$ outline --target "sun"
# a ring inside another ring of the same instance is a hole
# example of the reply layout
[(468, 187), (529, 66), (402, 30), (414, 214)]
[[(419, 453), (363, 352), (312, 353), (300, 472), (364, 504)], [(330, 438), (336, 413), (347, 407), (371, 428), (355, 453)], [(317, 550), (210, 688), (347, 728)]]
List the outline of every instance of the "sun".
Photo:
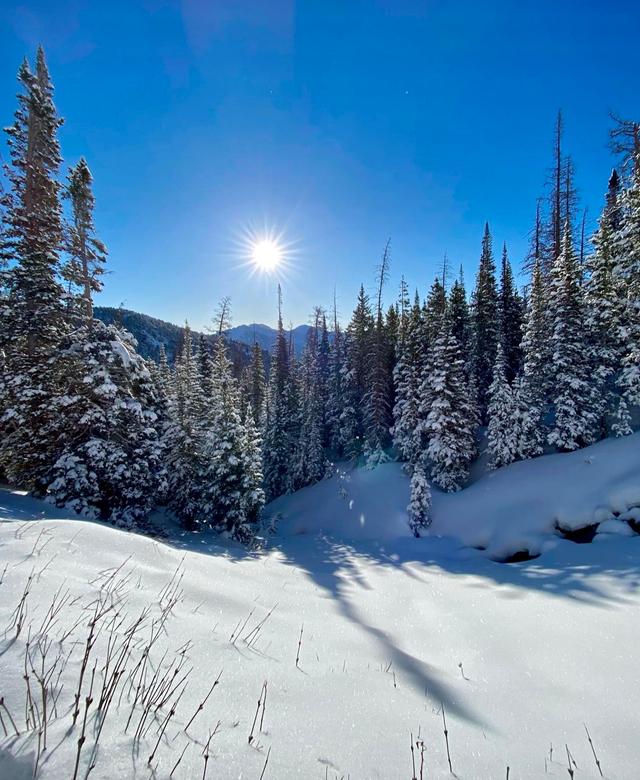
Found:
[(283, 251), (277, 242), (271, 239), (262, 239), (253, 243), (251, 249), (251, 255), (252, 261), (256, 269), (267, 273), (274, 272), (279, 266), (283, 258)]

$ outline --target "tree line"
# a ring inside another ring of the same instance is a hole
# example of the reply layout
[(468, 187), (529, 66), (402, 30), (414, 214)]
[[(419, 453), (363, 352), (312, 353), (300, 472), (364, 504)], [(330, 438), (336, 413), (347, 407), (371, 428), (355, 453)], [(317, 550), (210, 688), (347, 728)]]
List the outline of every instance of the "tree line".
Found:
[(214, 343), (200, 337), (195, 344), (187, 326), (176, 362), (143, 360), (130, 333), (93, 317), (93, 295), (100, 291), (108, 252), (96, 234), (91, 171), (83, 158), (61, 179), (62, 158), (57, 135), (62, 122), (55, 108), (51, 79), (41, 47), (33, 68), (26, 59), (17, 73), (21, 90), (13, 124), (6, 130), (10, 154), (1, 201), (0, 246), (0, 467), (6, 480), (58, 505), (120, 524), (143, 526), (154, 505), (168, 505), (188, 528), (212, 527), (246, 542), (257, 530), (264, 502), (323, 479), (337, 459), (356, 459), (371, 467), (390, 459), (402, 459), (411, 478), (410, 526), (417, 535), (430, 523), (431, 483), (446, 492), (464, 488), (486, 432), (486, 456), (492, 469), (552, 451), (571, 451), (604, 437), (630, 434), (634, 409), (640, 402), (640, 124), (616, 118), (610, 138), (622, 165), (612, 172), (595, 234), (586, 236), (586, 214), (578, 212), (573, 163), (562, 148), (562, 116), (558, 116), (548, 191), (538, 204), (527, 264), (529, 283), (519, 291), (505, 245), (496, 263), (489, 224), (485, 226), (475, 284), (469, 296), (462, 273), (450, 284), (446, 262), (424, 298), (403, 280), (396, 301), (383, 306), (391, 263), (389, 241), (382, 254), (372, 297), (361, 286), (350, 322), (342, 330), (335, 301), (331, 313), (316, 307), (305, 350), (297, 356), (283, 326), (282, 297), (279, 289), (277, 338), (267, 366), (258, 344), (253, 347), (251, 363), (240, 372), (233, 369), (224, 335), (229, 325), (229, 300), (221, 301)]

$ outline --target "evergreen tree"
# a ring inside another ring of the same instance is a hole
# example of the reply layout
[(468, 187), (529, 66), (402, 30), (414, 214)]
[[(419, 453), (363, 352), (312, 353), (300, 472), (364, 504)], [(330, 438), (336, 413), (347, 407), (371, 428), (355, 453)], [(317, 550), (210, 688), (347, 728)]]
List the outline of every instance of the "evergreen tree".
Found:
[(431, 523), (431, 492), (424, 468), (420, 463), (414, 467), (410, 483), (411, 493), (411, 498), (410, 503), (407, 508), (407, 512), (409, 517), (409, 526), (415, 536), (419, 537), (421, 531), (429, 527)]
[(514, 429), (517, 433), (516, 460), (524, 460), (539, 456), (543, 453), (544, 439), (543, 427), (541, 422), (542, 412), (535, 397), (533, 397), (529, 389), (529, 385), (525, 377), (521, 374), (514, 381), (512, 388), (514, 403)]
[(224, 336), (220, 334), (214, 347), (212, 399), (206, 414), (207, 425), (203, 440), (203, 493), (198, 515), (201, 521), (241, 541), (248, 541), (254, 533), (264, 502), (259, 453), (259, 441), (251, 417), (246, 426), (241, 419), (239, 408), (240, 402), (237, 383), (232, 374), (231, 364), (227, 356)]
[(509, 464), (518, 458), (518, 433), (517, 426), (518, 420), (514, 396), (507, 377), (508, 367), (503, 345), (499, 342), (493, 373), (493, 380), (489, 390), (488, 425), (488, 442), (489, 468), (497, 468)]
[(135, 342), (129, 341), (126, 333), (95, 320), (89, 337), (79, 338), (73, 333), (60, 346), (69, 379), (66, 393), (51, 400), (61, 450), (51, 469), (46, 494), (49, 501), (92, 517), (107, 520), (126, 527), (137, 525), (144, 520), (156, 501), (165, 492), (165, 473), (163, 467), (163, 443), (160, 436), (159, 395), (146, 363), (135, 351)]
[(51, 467), (60, 453), (53, 399), (62, 392), (65, 369), (58, 348), (68, 329), (62, 302), (62, 289), (57, 279), (62, 232), (60, 189), (57, 176), (61, 161), (57, 132), (61, 124), (53, 102), (53, 88), (41, 47), (37, 54), (35, 74), (25, 59), (17, 76), (21, 87), (14, 124), (7, 129), (12, 164), (5, 170), (11, 189), (3, 197), (5, 228), (3, 252), (11, 267), (4, 273), (4, 304), (0, 309), (0, 350), (4, 356), (4, 369), (0, 378), (0, 461), (7, 477), (13, 484), (41, 493), (45, 490)]
[(539, 260), (535, 260), (523, 329), (522, 349), (523, 355), (523, 373), (528, 391), (542, 415), (550, 389), (550, 366), (552, 357), (551, 344), (551, 324), (549, 315), (547, 289), (543, 279), (542, 266)]
[(599, 427), (602, 434), (606, 434), (606, 419), (617, 407), (614, 393), (615, 381), (619, 374), (624, 353), (624, 338), (621, 333), (624, 321), (624, 282), (616, 272), (617, 260), (614, 239), (621, 222), (619, 199), (619, 177), (614, 169), (610, 178), (605, 207), (599, 222), (599, 226), (593, 238), (594, 252), (587, 258), (586, 265), (588, 274), (585, 285), (585, 303), (589, 345), (594, 373), (598, 410), (600, 417)]
[(449, 315), (451, 322), (452, 334), (456, 339), (460, 347), (461, 354), (467, 363), (471, 358), (471, 326), (469, 309), (463, 275), (461, 267), (459, 277), (454, 283), (450, 291), (448, 305)]
[(521, 343), (522, 339), (523, 311), (522, 299), (516, 288), (505, 244), (503, 248), (501, 276), (498, 304), (498, 321), (500, 330), (499, 339), (503, 349), (507, 382), (511, 383), (521, 369), (522, 359)]
[(102, 289), (102, 277), (106, 260), (106, 246), (96, 237), (93, 219), (94, 204), (95, 202), (92, 190), (92, 176), (85, 159), (81, 158), (77, 165), (70, 170), (66, 194), (71, 202), (72, 210), (72, 220), (67, 231), (67, 251), (70, 258), (63, 268), (62, 276), (69, 282), (72, 290), (79, 290), (77, 313), (83, 317), (88, 327), (92, 328), (93, 314), (92, 294)]
[(364, 428), (367, 456), (369, 465), (374, 465), (386, 459), (385, 449), (389, 445), (392, 410), (392, 368), (390, 364), (391, 350), (389, 335), (385, 326), (382, 302), (383, 288), (388, 276), (390, 260), (389, 251), (389, 242), (387, 242), (378, 271), (378, 287), (375, 320), (371, 341), (371, 355), (365, 356), (364, 371), (364, 403), (365, 409)]
[(585, 348), (587, 337), (581, 276), (577, 257), (573, 249), (570, 233), (567, 228), (560, 254), (555, 263), (552, 272), (550, 307), (552, 318), (552, 330), (551, 343), (553, 351), (551, 366), (551, 376), (555, 414), (554, 426), (549, 435), (549, 443), (561, 450), (569, 451), (593, 443), (597, 426), (597, 414), (589, 358)]
[(365, 437), (365, 396), (370, 390), (371, 366), (374, 338), (374, 322), (367, 294), (361, 286), (356, 307), (346, 331), (344, 343), (345, 357), (343, 367), (343, 395), (344, 403), (340, 418), (342, 446), (346, 454), (353, 456), (361, 453), (364, 449)]
[(324, 418), (321, 394), (322, 388), (320, 381), (319, 350), (316, 330), (311, 328), (302, 358), (299, 371), (300, 432), (294, 452), (292, 474), (292, 488), (296, 489), (316, 482), (323, 478), (326, 468), (322, 437)]
[(333, 330), (333, 341), (330, 345), (329, 360), (329, 370), (327, 412), (326, 419), (329, 437), (328, 446), (339, 456), (343, 454), (343, 443), (341, 427), (341, 417), (344, 405), (344, 350), (343, 335), (338, 321), (336, 307), (334, 301)]
[(431, 371), (423, 380), (423, 388), (429, 393), (422, 392), (421, 407), (426, 406), (428, 413), (421, 409), (423, 420), (423, 438), (427, 443), (424, 453), (430, 463), (432, 480), (444, 491), (455, 491), (461, 489), (468, 478), (470, 464), (475, 454), (475, 431), (476, 417), (458, 343), (452, 334), (449, 320), (446, 315), (442, 321), (440, 331), (433, 348)]
[[(624, 393), (627, 404), (636, 405), (640, 404), (640, 151), (634, 148), (632, 155), (636, 155), (628, 184), (620, 198), (619, 224), (614, 234), (612, 245), (615, 258), (615, 271), (623, 290), (623, 324), (619, 331), (619, 336), (624, 346), (622, 358), (622, 367), (618, 382)], [(637, 125), (635, 125), (635, 144), (637, 141)]]
[(473, 324), (473, 360), (479, 406), (483, 420), (486, 416), (488, 390), (492, 380), (492, 371), (495, 360), (498, 338), (498, 297), (492, 248), (492, 242), (488, 224), (486, 224), (482, 245), (481, 259), (472, 302)]
[(412, 464), (417, 464), (422, 452), (418, 431), (420, 400), (420, 389), (424, 354), (422, 341), (423, 331), (422, 315), (418, 293), (407, 321), (404, 340), (397, 364), (394, 369), (395, 401), (393, 410), (394, 422), (392, 431), (394, 445), (403, 459)]
[(270, 363), (268, 394), (268, 412), (265, 424), (263, 460), (264, 486), (267, 501), (287, 492), (290, 484), (290, 464), (296, 439), (295, 432), (297, 421), (293, 416), (298, 414), (295, 408), (295, 392), (288, 344), (282, 323), (281, 294), (279, 287), (279, 307), (277, 336)]
[(250, 412), (255, 427), (258, 431), (263, 427), (266, 410), (265, 406), (266, 400), (266, 383), (264, 365), (264, 359), (262, 350), (258, 344), (254, 343), (252, 350), (251, 361), (248, 370), (248, 400)]

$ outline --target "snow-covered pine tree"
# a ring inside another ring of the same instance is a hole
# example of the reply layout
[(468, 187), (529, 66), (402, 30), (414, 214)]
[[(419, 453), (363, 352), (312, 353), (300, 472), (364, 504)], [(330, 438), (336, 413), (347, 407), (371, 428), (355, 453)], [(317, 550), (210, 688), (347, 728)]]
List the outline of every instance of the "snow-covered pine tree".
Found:
[(341, 416), (344, 405), (344, 388), (343, 384), (344, 352), (343, 334), (338, 320), (336, 303), (334, 298), (333, 319), (333, 340), (330, 344), (327, 413), (326, 421), (329, 435), (328, 446), (335, 452), (338, 457), (342, 455), (343, 449), (343, 443), (341, 433)]
[(193, 527), (197, 521), (202, 500), (202, 478), (203, 464), (202, 455), (203, 419), (206, 408), (202, 392), (198, 366), (193, 352), (191, 328), (185, 323), (183, 338), (174, 373), (173, 392), (169, 400), (170, 422), (165, 428), (164, 437), (167, 464), (169, 505), (176, 513), (187, 527)]
[(633, 150), (631, 154), (633, 163), (628, 185), (624, 190), (620, 199), (621, 204), (619, 227), (615, 231), (613, 241), (613, 249), (616, 261), (616, 274), (622, 283), (624, 294), (623, 304), (624, 318), (623, 326), (620, 330), (620, 337), (624, 345), (624, 353), (622, 357), (622, 369), (618, 382), (624, 393), (627, 405), (640, 405), (640, 147), (638, 123), (633, 124), (635, 133)]
[(248, 400), (249, 408), (254, 425), (258, 431), (262, 429), (264, 425), (266, 410), (265, 404), (266, 398), (266, 385), (264, 359), (263, 353), (261, 347), (254, 341), (251, 356), (251, 361), (248, 367)]
[(363, 451), (365, 442), (364, 436), (365, 432), (364, 418), (365, 396), (369, 391), (371, 376), (371, 359), (375, 334), (375, 326), (368, 297), (362, 285), (359, 292), (357, 304), (345, 334), (344, 345), (344, 357), (342, 378), (343, 396), (343, 406), (340, 417), (342, 447), (345, 454), (352, 456), (358, 455)]
[(415, 301), (406, 322), (403, 343), (393, 375), (395, 387), (394, 422), (392, 431), (394, 445), (403, 459), (412, 464), (417, 464), (422, 451), (417, 433), (419, 420), (420, 392), (424, 354), (422, 313), (418, 293), (416, 292)]
[(294, 409), (295, 391), (291, 367), (291, 358), (282, 320), (281, 290), (279, 286), (278, 291), (278, 324), (276, 342), (271, 356), (268, 389), (268, 412), (265, 424), (263, 455), (264, 488), (268, 501), (288, 491), (290, 483), (290, 467), (295, 440), (295, 429), (299, 421), (291, 417), (298, 412)]
[(382, 301), (383, 289), (388, 277), (390, 265), (390, 242), (387, 241), (378, 270), (378, 284), (374, 326), (371, 341), (371, 351), (366, 362), (363, 397), (365, 414), (364, 419), (365, 449), (368, 465), (373, 466), (388, 459), (385, 449), (389, 446), (392, 411), (391, 401), (392, 397), (392, 368), (390, 364), (391, 350), (388, 333), (385, 325)]
[(0, 311), (0, 349), (4, 354), (4, 369), (0, 378), (0, 462), (8, 479), (14, 484), (40, 493), (46, 488), (51, 466), (57, 458), (60, 448), (54, 432), (57, 422), (53, 417), (52, 399), (60, 393), (64, 371), (57, 348), (68, 329), (62, 298), (63, 292), (57, 278), (62, 237), (60, 186), (57, 177), (61, 161), (57, 133), (62, 121), (57, 114), (53, 99), (53, 89), (42, 48), (38, 48), (35, 74), (25, 59), (17, 73), (21, 91), (13, 125), (6, 129), (12, 164), (5, 169), (10, 189), (3, 197), (5, 221), (4, 251), (11, 265), (4, 275), (5, 299)]
[(487, 222), (484, 232), (480, 262), (472, 303), (472, 322), (473, 330), (472, 343), (473, 361), (477, 390), (479, 407), (482, 418), (486, 420), (487, 396), (492, 379), (492, 371), (495, 360), (499, 332), (498, 321), (498, 296), (492, 247), (492, 241)]
[(165, 491), (165, 475), (163, 467), (163, 443), (160, 436), (160, 399), (147, 364), (135, 351), (135, 341), (124, 331), (96, 320), (83, 338), (72, 332), (61, 344), (61, 355), (67, 368), (68, 383), (67, 392), (52, 399), (52, 410), (57, 422), (58, 440), (61, 444), (61, 451), (51, 470), (46, 492), (49, 501), (95, 518), (104, 519), (126, 527), (137, 525), (144, 520), (158, 498)]
[(92, 294), (102, 289), (102, 277), (106, 260), (106, 247), (96, 236), (93, 217), (95, 199), (92, 190), (92, 176), (85, 159), (81, 158), (75, 167), (71, 168), (68, 177), (68, 183), (65, 195), (71, 202), (72, 217), (67, 229), (66, 247), (69, 259), (62, 269), (62, 276), (69, 283), (73, 296), (72, 300), (74, 314), (82, 318), (90, 330), (93, 322)]
[(497, 348), (496, 359), (493, 371), (493, 378), (488, 395), (488, 443), (487, 447), (489, 468), (495, 469), (512, 463), (518, 456), (518, 417), (516, 413), (516, 405), (512, 389), (507, 378), (507, 362), (503, 346), (500, 342)]
[(499, 339), (503, 349), (507, 382), (511, 383), (522, 368), (522, 352), (521, 348), (523, 317), (523, 301), (516, 288), (505, 242), (503, 247), (500, 285), (498, 301), (498, 322), (500, 330)]
[(214, 349), (212, 380), (212, 396), (205, 415), (206, 427), (203, 437), (202, 458), (202, 499), (197, 513), (198, 522), (208, 525), (244, 542), (249, 541), (254, 533), (264, 502), (259, 454), (259, 442), (256, 429), (250, 416), (247, 424), (243, 423), (240, 413), (240, 401), (237, 382), (233, 376), (226, 350), (224, 335), (219, 333)]
[(326, 312), (321, 308), (317, 306), (314, 313), (317, 342), (318, 397), (321, 410), (321, 438), (323, 448), (329, 447), (330, 433), (328, 420), (329, 416), (330, 357), (330, 342), (326, 319)]
[(461, 489), (468, 478), (470, 464), (476, 452), (475, 441), (476, 416), (464, 368), (464, 364), (457, 341), (451, 333), (451, 322), (446, 314), (442, 320), (439, 333), (433, 346), (430, 370), (423, 380), (423, 389), (428, 391), (428, 397), (422, 391), (420, 432), (427, 443), (424, 454), (430, 465), (432, 480), (442, 489), (448, 492)]
[(561, 251), (552, 270), (550, 290), (550, 310), (552, 318), (552, 329), (551, 342), (553, 353), (550, 367), (555, 415), (554, 425), (548, 436), (549, 443), (562, 451), (571, 451), (594, 442), (597, 430), (598, 414), (592, 372), (588, 351), (585, 347), (588, 335), (585, 319), (582, 279), (577, 256), (574, 251), (568, 224)]
[(514, 428), (517, 433), (516, 460), (524, 460), (539, 456), (543, 453), (544, 443), (544, 434), (541, 420), (542, 412), (536, 400), (530, 392), (528, 382), (524, 375), (520, 374), (516, 378), (511, 386), (514, 403)]
[(300, 362), (298, 374), (298, 395), (300, 406), (300, 429), (294, 451), (291, 478), (291, 486), (294, 490), (316, 482), (322, 479), (327, 471), (322, 438), (324, 418), (321, 394), (322, 390), (320, 379), (318, 331), (313, 328), (309, 330), (307, 342)]
[(470, 365), (471, 359), (471, 325), (469, 309), (464, 281), (463, 271), (461, 266), (459, 276), (451, 287), (448, 303), (449, 315), (451, 322), (452, 334), (456, 339), (460, 347), (461, 353), (467, 365)]
[(414, 466), (410, 481), (411, 497), (410, 502), (407, 508), (407, 512), (409, 517), (409, 526), (415, 537), (420, 537), (422, 531), (429, 527), (431, 523), (431, 491), (423, 465), (419, 463)]
[(535, 259), (524, 321), (522, 345), (523, 359), (523, 374), (529, 395), (541, 414), (540, 426), (546, 407), (546, 403), (550, 390), (550, 366), (552, 357), (551, 340), (551, 331), (552, 325), (548, 308), (548, 298), (547, 287), (544, 281), (541, 262)]
[(599, 221), (598, 229), (592, 239), (594, 250), (586, 259), (587, 277), (585, 281), (585, 310), (597, 398), (600, 434), (606, 435), (606, 420), (617, 408), (615, 381), (620, 372), (624, 350), (622, 331), (625, 316), (624, 301), (625, 292), (623, 279), (617, 273), (617, 259), (614, 243), (616, 232), (620, 226), (620, 183), (618, 175), (614, 169), (610, 177), (605, 207)]

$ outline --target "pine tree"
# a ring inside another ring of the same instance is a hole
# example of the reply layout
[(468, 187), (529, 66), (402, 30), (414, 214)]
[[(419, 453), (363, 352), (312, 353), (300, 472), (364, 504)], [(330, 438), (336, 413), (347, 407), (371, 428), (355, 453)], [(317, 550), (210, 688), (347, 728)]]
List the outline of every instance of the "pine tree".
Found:
[(95, 320), (89, 335), (81, 338), (71, 333), (61, 345), (61, 353), (67, 368), (68, 383), (66, 393), (51, 399), (61, 450), (50, 471), (46, 493), (48, 501), (92, 517), (107, 520), (129, 528), (144, 521), (156, 501), (165, 492), (164, 447), (160, 434), (160, 399), (149, 369), (123, 331)]
[(463, 273), (461, 267), (459, 277), (454, 283), (450, 291), (448, 305), (449, 315), (451, 322), (452, 334), (456, 339), (460, 347), (461, 353), (467, 364), (471, 359), (471, 326), (469, 309), (464, 281)]
[(252, 350), (251, 361), (248, 370), (248, 399), (249, 407), (255, 428), (259, 430), (263, 427), (266, 410), (265, 406), (266, 400), (266, 384), (263, 351), (258, 344), (254, 343)]
[(343, 380), (344, 368), (344, 351), (343, 336), (337, 316), (337, 308), (334, 299), (333, 324), (333, 340), (330, 344), (329, 359), (329, 370), (327, 412), (326, 419), (329, 437), (328, 446), (340, 457), (343, 452), (343, 441), (341, 433), (341, 416), (344, 405), (344, 384)]
[(60, 453), (52, 401), (61, 391), (64, 369), (57, 349), (69, 328), (62, 302), (62, 289), (57, 279), (62, 233), (60, 187), (57, 177), (61, 161), (57, 132), (63, 121), (58, 117), (53, 100), (53, 88), (41, 47), (37, 52), (36, 71), (32, 72), (26, 59), (21, 66), (17, 77), (21, 87), (14, 124), (7, 129), (12, 165), (5, 170), (11, 189), (3, 198), (5, 229), (3, 253), (12, 265), (4, 274), (5, 298), (0, 313), (0, 349), (4, 354), (4, 369), (0, 378), (0, 462), (8, 479), (17, 485), (40, 493), (46, 488), (51, 467)]
[(522, 373), (514, 381), (512, 388), (514, 403), (514, 428), (517, 433), (516, 460), (524, 460), (536, 457), (543, 454), (544, 442), (544, 433), (541, 419), (542, 412), (535, 397), (530, 392), (528, 382)]
[(550, 306), (552, 318), (552, 330), (551, 343), (553, 351), (551, 367), (551, 376), (555, 414), (555, 424), (548, 437), (549, 443), (561, 450), (570, 451), (594, 442), (598, 419), (589, 359), (585, 349), (587, 337), (580, 269), (567, 226), (561, 252), (552, 270)]
[(507, 361), (503, 347), (500, 342), (497, 349), (496, 360), (493, 371), (493, 380), (489, 390), (488, 422), (488, 443), (489, 467), (493, 469), (512, 463), (518, 456), (518, 436), (516, 406), (514, 396), (507, 377)]
[(624, 340), (621, 335), (624, 319), (624, 283), (616, 271), (618, 261), (614, 244), (614, 238), (620, 226), (619, 179), (615, 169), (610, 178), (605, 207), (600, 219), (598, 229), (593, 237), (594, 252), (586, 259), (587, 277), (585, 284), (585, 302), (589, 344), (596, 388), (600, 431), (606, 434), (606, 419), (616, 407), (615, 394), (615, 380), (619, 374), (624, 353)]
[(295, 409), (295, 392), (289, 350), (282, 320), (281, 301), (281, 293), (279, 287), (279, 304), (277, 336), (270, 363), (268, 394), (268, 412), (265, 424), (263, 459), (264, 487), (267, 501), (287, 492), (290, 484), (290, 464), (296, 439), (295, 430), (298, 421), (293, 417), (298, 413)]
[[(619, 387), (623, 390), (627, 404), (636, 405), (640, 404), (640, 157), (634, 161), (628, 185), (620, 197), (619, 225), (613, 236), (612, 246), (615, 259), (615, 272), (621, 284), (623, 292), (623, 324), (619, 331), (619, 337), (624, 345), (624, 351), (622, 357), (622, 368), (618, 381)], [(640, 156), (640, 150), (632, 153)], [(637, 136), (633, 142), (637, 142)]]
[(418, 293), (407, 321), (403, 346), (394, 370), (395, 402), (393, 410), (394, 422), (392, 431), (394, 445), (403, 459), (412, 464), (416, 464), (422, 452), (418, 431), (420, 400), (420, 389), (424, 354), (422, 337), (423, 331), (422, 315)]
[(522, 339), (523, 311), (523, 301), (516, 288), (511, 267), (508, 256), (506, 244), (503, 245), (502, 264), (498, 306), (499, 340), (503, 348), (505, 363), (506, 377), (510, 384), (521, 369), (522, 359), (521, 343)]
[(492, 242), (488, 224), (486, 224), (482, 245), (481, 259), (472, 301), (473, 323), (473, 361), (478, 397), (478, 402), (482, 417), (485, 419), (487, 406), (487, 393), (492, 380), (492, 371), (495, 360), (498, 338), (498, 297), (492, 248)]
[(523, 373), (528, 392), (542, 415), (546, 404), (546, 400), (550, 391), (550, 372), (552, 355), (551, 346), (551, 324), (548, 308), (547, 288), (543, 278), (542, 266), (539, 260), (535, 260), (532, 275), (529, 297), (524, 320), (523, 335), (521, 346), (523, 354)]
[(430, 526), (431, 522), (431, 492), (424, 468), (421, 464), (417, 464), (413, 470), (410, 483), (411, 493), (411, 498), (410, 503), (407, 508), (407, 512), (409, 517), (409, 526), (415, 537), (419, 537), (421, 532)]
[(387, 242), (378, 271), (378, 286), (374, 328), (372, 335), (370, 356), (365, 356), (364, 385), (365, 391), (363, 397), (365, 410), (364, 429), (368, 462), (372, 466), (387, 459), (385, 450), (389, 443), (392, 411), (392, 368), (390, 364), (391, 347), (385, 326), (382, 302), (383, 288), (388, 276), (390, 263), (389, 242)]
[(310, 329), (299, 369), (300, 432), (295, 447), (291, 480), (291, 489), (297, 489), (321, 480), (326, 473), (326, 460), (324, 454), (322, 436), (324, 419), (321, 392), (319, 361), (319, 347), (316, 329)]
[(375, 335), (374, 330), (374, 322), (369, 302), (369, 298), (361, 285), (356, 307), (346, 331), (344, 343), (343, 383), (343, 395), (344, 403), (340, 418), (342, 446), (346, 454), (351, 456), (360, 454), (364, 450), (365, 440), (365, 396), (370, 391), (371, 363)]
[(66, 194), (72, 204), (72, 220), (67, 230), (67, 251), (70, 258), (61, 271), (63, 278), (69, 282), (72, 290), (79, 290), (77, 313), (82, 316), (87, 326), (92, 328), (93, 314), (92, 294), (101, 290), (107, 250), (103, 243), (96, 237), (93, 218), (94, 205), (95, 201), (92, 190), (92, 176), (85, 159), (81, 158), (77, 165), (70, 169)]
[(430, 463), (432, 480), (444, 491), (455, 491), (461, 489), (468, 478), (470, 464), (475, 454), (475, 429), (476, 417), (458, 343), (452, 334), (449, 320), (446, 315), (442, 321), (440, 331), (434, 345), (430, 373), (424, 377), (423, 386), (427, 384), (428, 396), (422, 391), (421, 407), (425, 404), (428, 410), (425, 416), (423, 409), (422, 435), (427, 443), (424, 453)]
[(241, 419), (239, 408), (240, 402), (237, 383), (232, 374), (231, 365), (227, 355), (224, 336), (219, 334), (214, 349), (212, 399), (206, 414), (207, 425), (203, 440), (203, 492), (201, 505), (198, 509), (199, 520), (243, 542), (248, 541), (254, 533), (264, 502), (264, 495), (261, 487), (262, 475), (259, 464), (259, 443), (254, 425), (249, 417), (248, 427)]

